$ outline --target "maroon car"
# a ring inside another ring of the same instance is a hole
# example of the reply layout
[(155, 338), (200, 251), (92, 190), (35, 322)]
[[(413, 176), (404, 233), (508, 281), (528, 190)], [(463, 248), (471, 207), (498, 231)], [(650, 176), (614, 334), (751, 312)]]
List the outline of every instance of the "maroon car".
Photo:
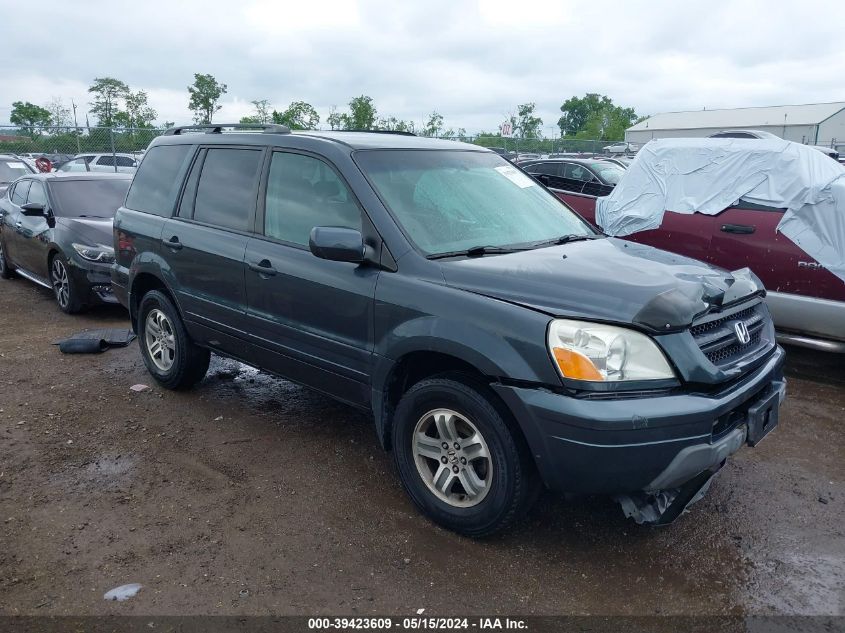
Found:
[[(764, 283), (768, 291), (767, 300), (782, 342), (829, 351), (845, 352), (845, 283), (776, 230), (785, 210), (740, 201), (716, 215), (674, 213), (668, 209), (659, 228), (635, 233), (625, 238), (707, 262), (729, 270), (749, 267)], [(591, 167), (585, 161), (556, 160), (533, 163), (522, 167), (542, 182), (562, 200), (595, 225), (596, 198), (609, 192), (593, 192), (602, 184), (597, 173), (592, 181), (578, 182), (552, 174), (572, 173), (575, 168)], [(553, 172), (549, 163), (555, 163)]]

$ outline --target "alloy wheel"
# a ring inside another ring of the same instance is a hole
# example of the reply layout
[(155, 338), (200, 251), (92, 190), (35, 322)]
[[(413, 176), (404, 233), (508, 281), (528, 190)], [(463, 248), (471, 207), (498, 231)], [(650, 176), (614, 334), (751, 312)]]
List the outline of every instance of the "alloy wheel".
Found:
[(57, 301), (60, 307), (64, 309), (68, 306), (70, 299), (70, 287), (67, 269), (62, 261), (59, 257), (54, 257), (51, 269), (52, 284)]
[(173, 325), (166, 315), (160, 309), (153, 309), (148, 313), (145, 323), (144, 333), (146, 348), (150, 358), (158, 369), (165, 372), (170, 370), (176, 360), (176, 344)]
[(457, 412), (449, 409), (436, 409), (426, 413), (417, 422), (411, 441), (416, 467), (424, 483), (437, 498), (454, 507), (472, 507), (481, 502), (490, 490), (493, 474), (491, 456), (487, 443), (478, 429), (469, 419)]

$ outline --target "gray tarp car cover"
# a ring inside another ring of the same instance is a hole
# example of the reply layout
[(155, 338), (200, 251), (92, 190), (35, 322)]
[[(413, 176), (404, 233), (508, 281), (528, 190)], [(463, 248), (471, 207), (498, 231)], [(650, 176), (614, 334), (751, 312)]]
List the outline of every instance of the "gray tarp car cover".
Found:
[(597, 200), (596, 221), (609, 235), (624, 236), (640, 231), (658, 228), (662, 222), (665, 210), (687, 214), (698, 212), (714, 216), (741, 199), (754, 203), (787, 209), (777, 228), (804, 251), (845, 282), (845, 168), (821, 152), (810, 147), (783, 140), (715, 139), (660, 139), (651, 141), (644, 146), (610, 195)]

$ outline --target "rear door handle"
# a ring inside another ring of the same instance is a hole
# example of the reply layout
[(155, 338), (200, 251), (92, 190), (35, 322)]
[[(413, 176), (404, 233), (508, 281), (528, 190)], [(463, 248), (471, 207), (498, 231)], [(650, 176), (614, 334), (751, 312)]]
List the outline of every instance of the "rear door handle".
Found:
[(753, 234), (756, 229), (754, 226), (747, 225), (729, 224), (724, 224), (720, 227), (722, 232), (737, 234)]
[(179, 237), (174, 235), (168, 240), (162, 239), (162, 242), (169, 248), (176, 250), (180, 250), (183, 246), (179, 239)]
[(268, 259), (264, 259), (257, 263), (248, 263), (249, 269), (260, 274), (264, 276), (271, 276), (275, 275), (277, 271), (273, 268), (271, 263)]

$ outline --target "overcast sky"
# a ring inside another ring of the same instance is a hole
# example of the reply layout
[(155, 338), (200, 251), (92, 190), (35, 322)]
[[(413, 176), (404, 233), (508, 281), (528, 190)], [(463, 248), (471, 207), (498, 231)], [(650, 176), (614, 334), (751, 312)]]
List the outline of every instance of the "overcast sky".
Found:
[(333, 104), (343, 111), (351, 97), (365, 93), (373, 98), (379, 114), (420, 122), (434, 109), (444, 115), (446, 127), (492, 131), (518, 103), (535, 101), (547, 136), (555, 131), (561, 103), (568, 97), (596, 91), (642, 114), (691, 109), (802, 103), (845, 100), (845, 1), (841, 0), (717, 0), (679, 1), (459, 0), (394, 1), (342, 0), (143, 1), (139, 2), (43, 0), (26, 9), (18, 2), (1, 0), (3, 49), (0, 122), (7, 123), (13, 100), (44, 104), (54, 97), (77, 101), (81, 124), (90, 99), (87, 89), (94, 77), (113, 76), (147, 92), (160, 121), (191, 122), (186, 89), (196, 72), (210, 73), (229, 86), (216, 121), (235, 121), (251, 111), (250, 100), (266, 98), (279, 110), (295, 99), (313, 103), (324, 121)]

